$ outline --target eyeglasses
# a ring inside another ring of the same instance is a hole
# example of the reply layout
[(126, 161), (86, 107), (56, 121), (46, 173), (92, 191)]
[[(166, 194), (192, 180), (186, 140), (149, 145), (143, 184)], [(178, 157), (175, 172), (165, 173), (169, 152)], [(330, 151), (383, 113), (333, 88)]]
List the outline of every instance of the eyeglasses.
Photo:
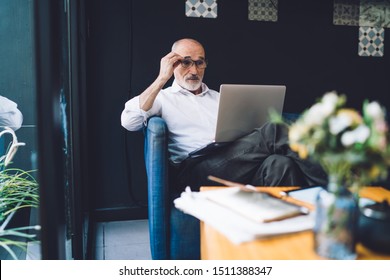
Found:
[(180, 61), (182, 67), (185, 69), (192, 67), (195, 63), (196, 68), (201, 69), (205, 69), (207, 66), (207, 61), (205, 59), (193, 60), (189, 58), (186, 58)]

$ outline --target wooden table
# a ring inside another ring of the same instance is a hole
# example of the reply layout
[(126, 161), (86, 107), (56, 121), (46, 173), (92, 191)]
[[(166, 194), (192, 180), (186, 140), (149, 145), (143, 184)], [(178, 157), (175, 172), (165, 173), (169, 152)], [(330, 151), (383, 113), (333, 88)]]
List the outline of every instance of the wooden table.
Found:
[[(223, 235), (207, 224), (201, 222), (201, 259), (206, 260), (254, 260), (258, 259), (275, 260), (300, 260), (323, 259), (314, 252), (314, 240), (312, 231), (307, 231), (262, 239), (257, 240), (236, 245), (232, 243)], [(361, 190), (361, 197), (365, 197), (377, 201), (381, 201), (384, 199), (390, 200), (390, 191), (380, 187), (367, 187)], [(358, 243), (357, 247), (358, 259), (367, 260), (367, 259), (386, 260), (390, 260), (390, 255), (376, 254)], [(283, 187), (273, 188), (271, 189), (277, 193), (295, 188), (297, 187)], [(211, 189), (215, 189), (215, 187), (202, 187), (202, 191)], [(260, 187), (266, 190), (271, 188)]]

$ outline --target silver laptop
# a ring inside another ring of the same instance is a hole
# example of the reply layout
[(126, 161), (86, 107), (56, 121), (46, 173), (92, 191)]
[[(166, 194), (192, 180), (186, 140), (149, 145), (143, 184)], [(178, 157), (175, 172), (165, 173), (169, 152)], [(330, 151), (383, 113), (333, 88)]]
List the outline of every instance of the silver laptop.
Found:
[(282, 113), (286, 90), (286, 86), (282, 85), (250, 85), (228, 84), (222, 84), (220, 87), (220, 97), (215, 139), (213, 142), (190, 153), (188, 157), (198, 157), (209, 153), (216, 148), (223, 146), (249, 133), (254, 129), (260, 127), (269, 120), (269, 114), (271, 109), (281, 114)]

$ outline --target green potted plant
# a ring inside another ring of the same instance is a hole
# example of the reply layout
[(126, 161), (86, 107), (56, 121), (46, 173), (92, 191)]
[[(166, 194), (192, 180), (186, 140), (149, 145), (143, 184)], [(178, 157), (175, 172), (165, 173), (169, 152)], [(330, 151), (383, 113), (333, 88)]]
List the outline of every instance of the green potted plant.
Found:
[(9, 128), (6, 128), (0, 132), (0, 137), (8, 133), (12, 135), (12, 141), (9, 148), (5, 154), (0, 157), (0, 246), (8, 252), (13, 259), (18, 259), (14, 249), (19, 248), (26, 251), (26, 241), (31, 241), (35, 239), (36, 235), (31, 233), (31, 230), (39, 230), (39, 226), (23, 226), (15, 228), (9, 228), (9, 224), (16, 212), (24, 208), (37, 208), (39, 205), (39, 195), (38, 184), (33, 175), (34, 171), (26, 171), (15, 168), (8, 168), (9, 165), (19, 146), (26, 145), (17, 141), (17, 138), (13, 130)]

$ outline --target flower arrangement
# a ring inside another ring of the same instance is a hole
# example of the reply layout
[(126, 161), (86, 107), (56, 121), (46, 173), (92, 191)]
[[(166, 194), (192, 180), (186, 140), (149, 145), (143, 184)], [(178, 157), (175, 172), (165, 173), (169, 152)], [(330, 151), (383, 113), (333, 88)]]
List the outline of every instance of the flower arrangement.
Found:
[(301, 158), (309, 157), (320, 163), (332, 181), (339, 185), (345, 184), (356, 187), (367, 185), (380, 179), (386, 178), (388, 166), (390, 165), (390, 154), (388, 128), (385, 118), (387, 111), (377, 102), (364, 101), (361, 113), (354, 109), (345, 107), (346, 95), (340, 95), (333, 91), (327, 93), (315, 104), (304, 112), (298, 120), (289, 126), (289, 143), (292, 150), (297, 152)]

